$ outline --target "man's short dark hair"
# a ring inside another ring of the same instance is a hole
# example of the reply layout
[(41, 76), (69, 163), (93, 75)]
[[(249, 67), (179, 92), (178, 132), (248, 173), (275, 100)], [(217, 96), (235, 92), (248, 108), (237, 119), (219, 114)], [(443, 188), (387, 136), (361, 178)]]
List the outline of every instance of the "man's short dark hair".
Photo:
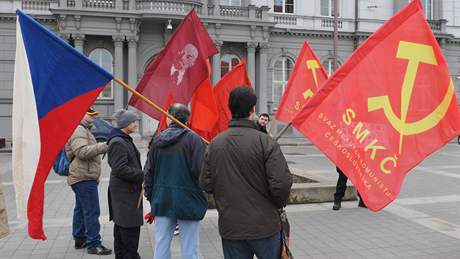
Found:
[(176, 119), (185, 124), (188, 120), (190, 116), (190, 112), (188, 108), (184, 105), (180, 103), (175, 103), (171, 105), (168, 110), (168, 113), (175, 117)]
[(262, 113), (258, 116), (261, 117), (267, 117), (269, 121), (270, 119), (270, 117), (268, 113)]
[(257, 98), (253, 91), (252, 87), (242, 86), (231, 91), (228, 104), (230, 110), (232, 114), (232, 118), (235, 119), (245, 118), (249, 117), (251, 111), (257, 102)]

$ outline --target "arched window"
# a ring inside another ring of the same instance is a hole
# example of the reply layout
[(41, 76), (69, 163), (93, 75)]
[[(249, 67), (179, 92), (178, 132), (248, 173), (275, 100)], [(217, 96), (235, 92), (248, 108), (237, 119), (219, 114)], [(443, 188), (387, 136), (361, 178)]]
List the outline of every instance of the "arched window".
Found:
[(240, 59), (239, 57), (233, 54), (226, 54), (221, 57), (221, 76), (223, 76), (228, 72), (231, 70), (239, 63)]
[(293, 60), (287, 57), (280, 57), (274, 64), (273, 72), (272, 89), (272, 99), (274, 107), (278, 107), (280, 101), (283, 94), (285, 90), (286, 85), (293, 68), (294, 64)]
[[(323, 62), (322, 63), (323, 66), (327, 72), (329, 76), (334, 72), (333, 65), (333, 59), (332, 57), (327, 59)], [(337, 67), (338, 69), (341, 65), (341, 63), (338, 59), (337, 63)]]
[(289, 13), (293, 14), (294, 12), (294, 0), (274, 0), (274, 2), (273, 11), (276, 13)]
[[(101, 66), (108, 71), (108, 72), (113, 73), (113, 57), (111, 53), (106, 49), (102, 48), (96, 48), (90, 53), (89, 58), (93, 61)], [(112, 99), (113, 97), (113, 82), (109, 82), (103, 90), (99, 96), (99, 99)]]

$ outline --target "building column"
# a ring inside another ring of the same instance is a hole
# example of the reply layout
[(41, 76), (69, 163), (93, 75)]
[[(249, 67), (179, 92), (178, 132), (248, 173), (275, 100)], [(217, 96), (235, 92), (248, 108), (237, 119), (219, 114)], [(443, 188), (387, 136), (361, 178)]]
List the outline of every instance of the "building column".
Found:
[(252, 42), (248, 42), (247, 45), (247, 66), (248, 70), (249, 78), (253, 86), (254, 85), (255, 87), (255, 52), (257, 44), (258, 43)]
[[(129, 38), (128, 39), (128, 84), (132, 87), (136, 87), (137, 83), (137, 44), (138, 38), (136, 37), (131, 37)], [(129, 94), (129, 98), (131, 96), (130, 92)]]
[[(118, 36), (113, 36), (114, 46), (115, 51), (114, 56), (114, 76), (122, 80), (123, 80), (123, 53), (124, 37), (120, 35)], [(124, 108), (123, 95), (124, 89), (121, 87), (114, 87), (113, 91), (114, 97), (114, 110), (116, 110)]]
[(74, 40), (74, 48), (78, 50), (79, 52), (84, 53), (84, 43), (85, 35), (83, 34), (74, 34), (72, 36)]
[(257, 108), (257, 112), (259, 113), (263, 113), (267, 112), (267, 92), (269, 88), (268, 86), (267, 88), (267, 67), (268, 69), (267, 59), (269, 48), (269, 47), (268, 43), (260, 43), (259, 56), (259, 72), (258, 79), (259, 77), (259, 82), (257, 82), (256, 93), (258, 97)]
[(220, 53), (223, 42), (221, 41), (216, 41), (216, 45), (218, 52), (212, 58), (212, 82), (214, 86), (220, 79), (221, 77), (221, 57)]

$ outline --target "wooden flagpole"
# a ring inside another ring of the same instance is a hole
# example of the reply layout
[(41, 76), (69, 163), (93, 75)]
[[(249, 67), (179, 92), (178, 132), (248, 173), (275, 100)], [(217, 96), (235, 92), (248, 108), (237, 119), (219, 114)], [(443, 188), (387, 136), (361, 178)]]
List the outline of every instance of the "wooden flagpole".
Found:
[(282, 129), (274, 139), (276, 140), (274, 141), (278, 141), (281, 136), (288, 130), (286, 129), (289, 129), (292, 124), (292, 122), (289, 122), (289, 123), (282, 128)]
[(208, 141), (204, 138), (195, 132), (187, 126), (178, 120), (173, 116), (166, 111), (164, 109), (148, 99), (140, 93), (118, 78), (114, 77), (114, 81), (130, 92), (134, 95), (138, 97), (146, 103), (156, 109), (164, 115), (182, 127), (189, 130), (190, 131), (201, 138), (206, 144), (209, 144), (209, 141)]

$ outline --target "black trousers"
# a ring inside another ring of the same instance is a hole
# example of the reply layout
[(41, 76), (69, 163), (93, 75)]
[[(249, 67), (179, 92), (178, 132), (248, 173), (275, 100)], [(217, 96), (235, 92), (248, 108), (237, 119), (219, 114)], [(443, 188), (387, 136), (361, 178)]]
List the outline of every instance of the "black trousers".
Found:
[(115, 224), (114, 227), (114, 251), (116, 259), (141, 259), (137, 251), (138, 249), (140, 233), (140, 227), (126, 228), (119, 226)]
[[(334, 195), (334, 201), (336, 201), (341, 202), (345, 194), (345, 193), (347, 186), (347, 181), (348, 179), (346, 175), (337, 167), (336, 166), (337, 173), (338, 171), (339, 176), (336, 187), (336, 191)], [(358, 196), (361, 202), (362, 199), (358, 191)]]

